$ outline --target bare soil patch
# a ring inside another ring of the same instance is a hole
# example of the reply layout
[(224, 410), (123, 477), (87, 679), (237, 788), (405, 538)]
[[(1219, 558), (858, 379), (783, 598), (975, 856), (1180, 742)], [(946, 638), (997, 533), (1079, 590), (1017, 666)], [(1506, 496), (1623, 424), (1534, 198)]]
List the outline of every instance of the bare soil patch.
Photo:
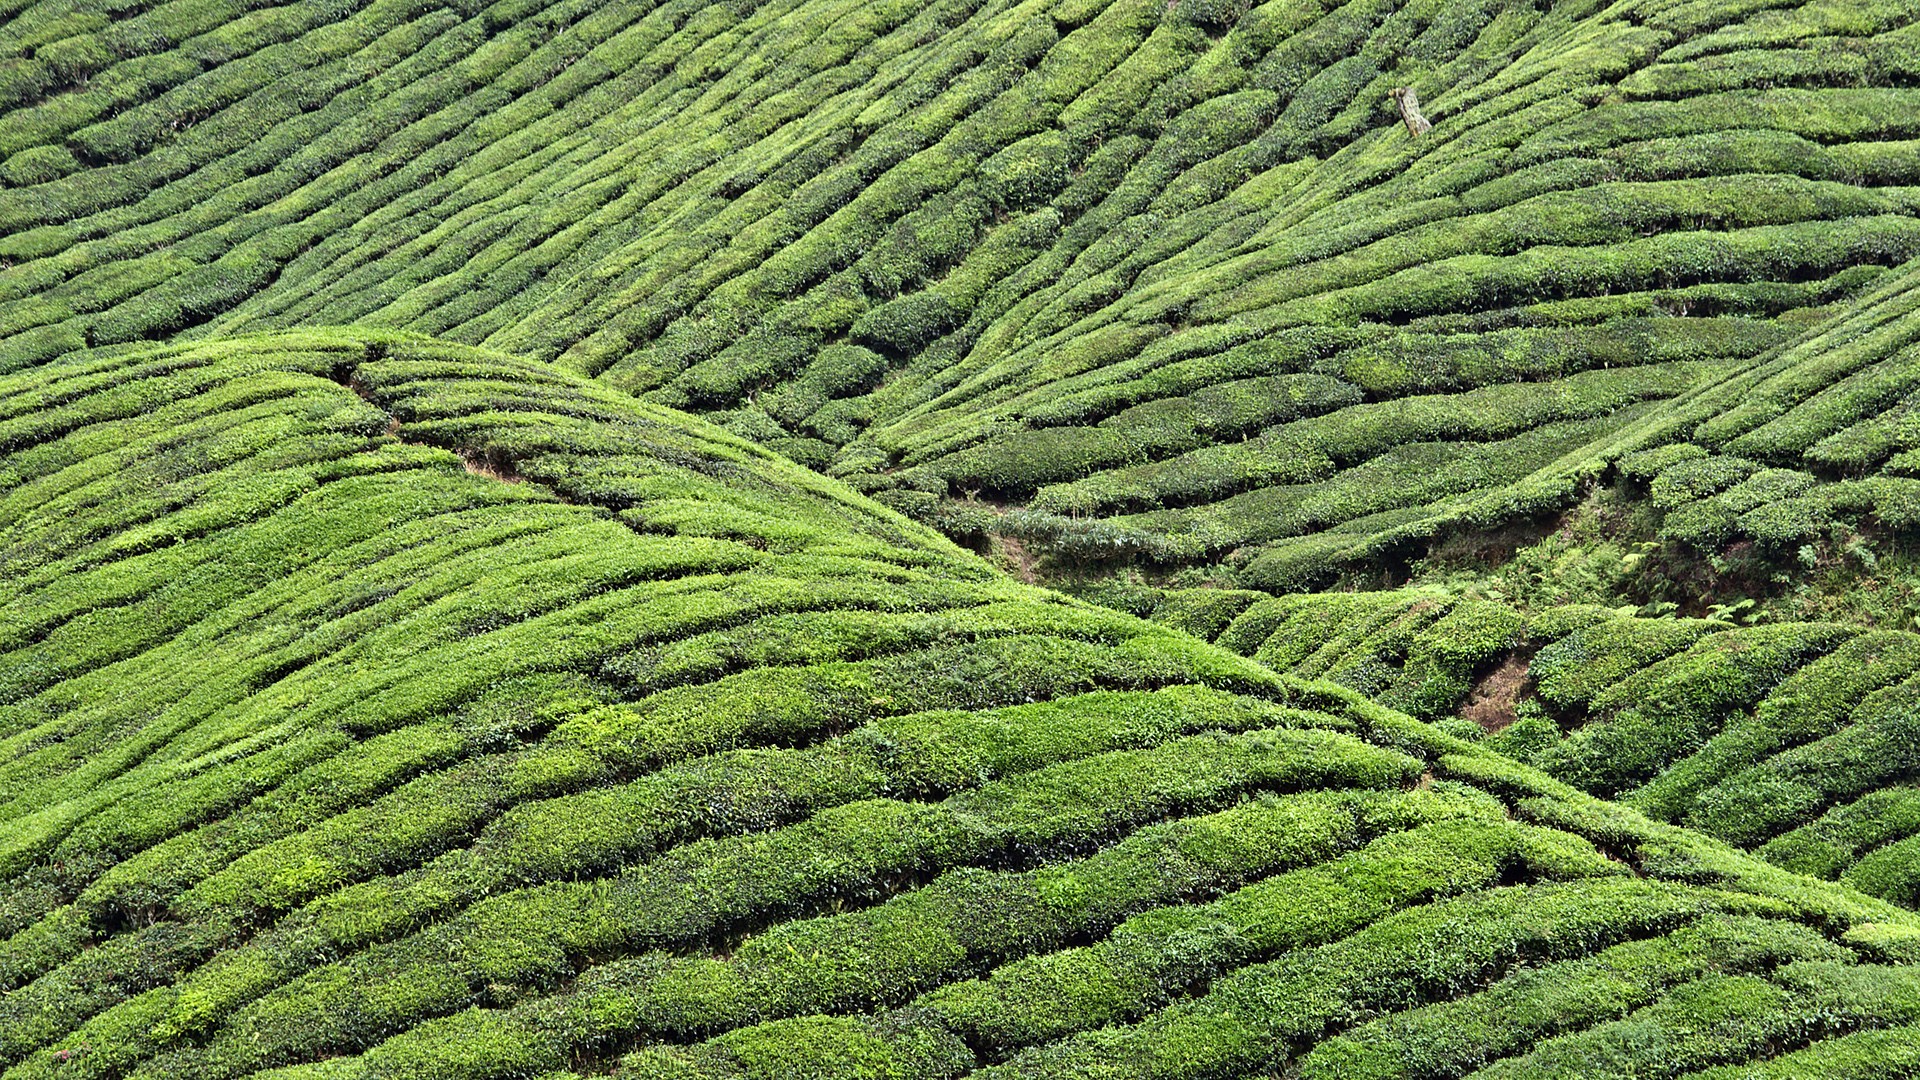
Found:
[(1512, 724), (1517, 718), (1517, 705), (1529, 684), (1528, 667), (1524, 657), (1511, 653), (1500, 665), (1483, 677), (1473, 688), (1461, 710), (1461, 715), (1477, 724), (1488, 733), (1497, 733)]

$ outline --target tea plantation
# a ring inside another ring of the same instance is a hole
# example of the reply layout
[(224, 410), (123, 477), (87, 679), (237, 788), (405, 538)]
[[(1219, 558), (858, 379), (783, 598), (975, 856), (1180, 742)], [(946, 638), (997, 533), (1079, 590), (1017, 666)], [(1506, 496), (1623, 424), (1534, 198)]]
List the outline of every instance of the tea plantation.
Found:
[[(1891, 0), (0, 0), (0, 1080), (1247, 1078), (1920, 1079), (1920, 6)], [(1402, 123), (1402, 86), (1433, 126)]]
[(708, 425), (539, 364), (422, 337), (334, 330), (128, 350), (8, 377), (0, 387), (6, 467), (5, 960), (0, 1035), (12, 1077), (706, 1075), (1237, 1075), (1282, 1067), (1323, 1074), (1579, 1069), (1595, 1055), (1666, 1074), (1755, 1059), (1862, 1074), (1920, 1033), (1919, 917), (1583, 795), (1528, 767), (1327, 683), (1301, 681), (1177, 631), (1007, 580), (918, 525)]
[(1529, 614), (1498, 602), (1417, 588), (1395, 591), (1283, 596), (1206, 589), (1162, 594), (1152, 615), (1286, 673), (1337, 684), (1536, 767), (1587, 791), (1617, 800), (1659, 820), (1685, 823), (1800, 872), (1833, 879), (1912, 908), (1920, 907), (1920, 714), (1911, 701), (1920, 684), (1920, 634), (1804, 621), (1747, 627), (1713, 619), (1639, 619), (1595, 605), (1567, 605)]
[[(349, 322), (405, 328), (553, 362), (671, 405), (716, 411), (739, 432), (957, 530), (993, 525), (940, 502), (972, 492), (1031, 505), (1032, 517), (1007, 527), (1080, 551), (1253, 561), (1262, 581), (1367, 534), (1444, 516), (1454, 501), (1507, 484), (1826, 320), (1920, 250), (1920, 17), (1905, 0), (1632, 2), (1197, 0), (697, 3), (293, 4), (47, 0), (0, 28), (8, 122), (0, 143), (0, 349), (15, 369), (77, 349), (155, 338)], [(1415, 85), (1436, 127), (1417, 141), (1395, 126), (1388, 88)]]

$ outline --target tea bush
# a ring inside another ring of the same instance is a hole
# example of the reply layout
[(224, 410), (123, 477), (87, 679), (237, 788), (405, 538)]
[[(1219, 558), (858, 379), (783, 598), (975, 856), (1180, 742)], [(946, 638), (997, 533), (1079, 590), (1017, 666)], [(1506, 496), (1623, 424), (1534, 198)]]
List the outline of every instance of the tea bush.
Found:
[[(1111, 528), (1028, 533), (1067, 558), (1236, 563), (1273, 590), (1311, 582), (1311, 564), (1361, 565), (1453, 527), (1565, 508), (1567, 485), (1531, 483), (1531, 472), (1605, 467), (1607, 439), (1638, 429), (1631, 402), (1672, 401), (1811, 331), (1920, 251), (1911, 165), (1910, 22), (1898, 11), (1791, 33), (1770, 28), (1799, 8), (1617, 23), (1580, 4), (1549, 14), (1498, 3), (1402, 10), (1373, 5), (1079, 3), (791, 4), (379, 3), (260, 8), (174, 0), (115, 19), (25, 4), (6, 40), (8, 129), (0, 138), (0, 371), (141, 341), (348, 322), (416, 331), (547, 360), (676, 407), (765, 413), (753, 439), (892, 499), (928, 522), (960, 522), (940, 501), (981, 491), (1051, 514), (1116, 519)], [(1792, 469), (1800, 452), (1858, 471), (1911, 449), (1878, 416), (1903, 393), (1905, 364), (1890, 353), (1797, 408), (1742, 429), (1731, 454)], [(1576, 414), (1594, 423), (1475, 476), (1456, 475), (1392, 505), (1342, 496), (1278, 533), (1213, 521), (1293, 506), (1293, 489), (1369, 465), (1397, 483), (1403, 445), (1510, 440)], [(1819, 489), (1788, 510), (1677, 507), (1669, 535), (1693, 544), (1800, 543), (1837, 512)], [(1405, 140), (1386, 97), (1393, 85), (1414, 85), (1441, 124), (1433, 139)], [(1543, 414), (1507, 407), (1557, 379), (1582, 401)], [(1448, 394), (1485, 425), (1415, 415)], [(1879, 512), (1879, 496), (1855, 492), (1841, 516)], [(944, 491), (897, 479), (928, 466)], [(1129, 516), (1158, 508), (1192, 511), (1140, 524)], [(1379, 433), (1349, 440), (1331, 418)]]
[[(1910, 3), (1112, 0), (327, 2), (9, 0), (0, 10), (0, 1059), (5, 1077), (1130, 1076), (1908, 1076), (1920, 1005), (1912, 628), (1763, 620), (1727, 597), (1679, 593), (1687, 571), (1777, 584), (1904, 543), (1920, 518), (1917, 14)], [(1668, 573), (1688, 619), (1406, 581), (1408, 566), (1466, 543), (1549, 533), (1599, 485), (1646, 540), (1620, 575)], [(1409, 136), (1388, 93), (1415, 89), (1433, 129)]]
[[(1082, 1060), (1097, 1032), (1155, 1031), (1301, 966), (1388, 1010), (1516, 1008), (1474, 998), (1523, 956), (1620, 987), (1610, 1007), (1548, 1004), (1568, 1038), (1707, 979), (1777, 980), (1857, 1027), (1900, 1022), (1889, 958), (1913, 916), (1602, 803), (1355, 693), (1361, 689), (1436, 715), (1507, 651), (1581, 625), (1427, 592), (1350, 597), (1339, 632), (1315, 647), (1316, 603), (1223, 589), (1154, 598), (1152, 609), (1300, 674), (1287, 674), (1167, 628), (1007, 580), (925, 528), (719, 428), (546, 366), (402, 333), (338, 330), (124, 349), (0, 379), (5, 588), (0, 1044), (10, 1075), (179, 1076), (562, 1076), (595, 1059), (646, 1075), (771, 1075), (883, 1067), (926, 1077)], [(1236, 1061), (1338, 1053), (1347, 1024), (1291, 1004), (1253, 1018), (1300, 1036), (1231, 1038), (1210, 1051)], [(1862, 832), (1848, 879), (1904, 899), (1896, 835)], [(1893, 775), (1897, 708), (1845, 743)], [(1453, 1055), (1500, 1054), (1515, 1036), (1454, 1024)], [(1756, 678), (1818, 647), (1784, 641), (1745, 652)], [(1829, 803), (1896, 789), (1862, 772)], [(1438, 968), (1405, 966), (1438, 947), (1460, 953)], [(1177, 1026), (1139, 1061), (1186, 1045)], [(1631, 947), (1648, 982), (1619, 983)]]

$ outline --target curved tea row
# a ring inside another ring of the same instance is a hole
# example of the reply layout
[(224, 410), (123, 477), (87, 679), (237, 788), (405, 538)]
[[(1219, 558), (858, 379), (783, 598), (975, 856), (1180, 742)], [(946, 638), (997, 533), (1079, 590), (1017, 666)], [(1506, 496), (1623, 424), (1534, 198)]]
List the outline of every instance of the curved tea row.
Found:
[(1713, 841), (1602, 802), (1333, 684), (1297, 680), (1171, 629), (1006, 580), (922, 527), (702, 422), (527, 361), (417, 337), (343, 329), (156, 347), (0, 378), (4, 652), (0, 652), (0, 959), (0, 1051), (8, 1077), (682, 1076), (1241, 1075), (1291, 1068), (1315, 1075), (1543, 1075), (1611, 1055), (1619, 1075), (1680, 1075), (1722, 1064), (1844, 1077), (1903, 1058), (1920, 1016), (1920, 921), (1885, 902), (1775, 869)]
[[(1495, 506), (1517, 484), (1844, 311), (1920, 251), (1916, 13), (1898, 0), (1845, 4), (1310, 0), (946, 0), (931, 4), (842, 0), (271, 4), (168, 0), (125, 10), (91, 0), (14, 3), (0, 39), (0, 370), (139, 340), (354, 322), (418, 331), (549, 361), (665, 403), (709, 411), (735, 432), (837, 476), (958, 537), (1003, 531), (1072, 556), (1239, 563), (1261, 587), (1295, 588), (1396, 538), (1429, 536), (1466, 513), (1518, 515), (1534, 505)], [(1396, 85), (1417, 88), (1434, 130), (1410, 138), (1388, 98)], [(967, 495), (1028, 510), (1005, 520)]]

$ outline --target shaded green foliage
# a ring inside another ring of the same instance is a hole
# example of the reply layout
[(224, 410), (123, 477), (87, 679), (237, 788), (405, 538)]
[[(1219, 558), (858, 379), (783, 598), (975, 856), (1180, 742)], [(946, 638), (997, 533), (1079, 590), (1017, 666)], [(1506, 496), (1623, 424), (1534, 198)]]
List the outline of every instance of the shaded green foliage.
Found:
[[(1920, 1001), (1917, 639), (1846, 622), (1769, 622), (1731, 596), (1688, 596), (1687, 619), (1560, 602), (1554, 587), (1300, 592), (1345, 578), (1383, 585), (1459, 538), (1539, 529), (1607, 483), (1647, 531), (1584, 602), (1636, 572), (1759, 566), (1775, 576), (1904, 541), (1920, 518), (1920, 125), (1915, 8), (1899, 1), (1283, 0), (501, 0), (497, 3), (0, 0), (0, 1066), (6, 1078), (998, 1077), (1911, 1075)], [(1010, 580), (936, 530), (1042, 571), (1087, 571), (1106, 609)], [(1414, 86), (1435, 127), (1409, 139), (1388, 99)], [(1096, 579), (1131, 562), (1142, 585)]]
[[(1243, 1064), (1341, 1054), (1347, 1021), (1307, 984), (1411, 1018), (1430, 1008), (1523, 1008), (1525, 963), (1561, 963), (1615, 988), (1604, 1006), (1546, 1003), (1567, 1039), (1639, 1013), (1717, 1015), (1723, 998), (1685, 996), (1714, 978), (1778, 1004), (1814, 994), (1854, 1028), (1902, 1024), (1910, 915), (1603, 803), (1353, 691), (1438, 716), (1508, 650), (1579, 626), (1431, 593), (1354, 599), (1337, 646), (1302, 652), (1304, 600), (1219, 590), (1161, 598), (1154, 609), (1312, 682), (1149, 622), (1009, 581), (921, 525), (711, 425), (533, 362), (409, 335), (340, 330), (130, 349), (0, 379), (4, 499), (0, 765), (0, 1048), (10, 1076), (557, 1077), (610, 1066), (641, 1076), (954, 1075), (978, 1069), (1055, 1072), (1137, 1029), (1156, 1053), (1184, 1054), (1184, 1025), (1245, 990), (1277, 1003), (1207, 1052)], [(1515, 1034), (1451, 1025), (1449, 1054), (1504, 1054)], [(1856, 878), (1893, 881), (1863, 858)]]
[[(1607, 16), (1589, 3), (1252, 4), (1242, 0), (881, 3), (507, 2), (436, 7), (402, 0), (282, 8), (171, 0), (117, 21), (53, 0), (23, 7), (0, 73), (0, 371), (126, 342), (305, 325), (378, 324), (547, 360), (667, 404), (724, 414), (726, 426), (963, 538), (996, 531), (948, 501), (974, 491), (1037, 510), (1003, 531), (1066, 561), (1231, 562), (1263, 589), (1305, 588), (1456, 527), (1502, 523), (1566, 506), (1570, 490), (1536, 474), (1596, 463), (1598, 443), (1651, 415), (1627, 407), (1688, 394), (1821, 323), (1920, 251), (1910, 12), (1877, 5), (1860, 18), (1735, 4), (1718, 16)], [(1828, 394), (1819, 418), (1761, 429), (1733, 452), (1762, 437), (1854, 473), (1907, 450), (1891, 405), (1910, 389), (1891, 360)], [(1769, 487), (1676, 508), (1668, 535), (1688, 543), (1799, 542), (1836, 511), (1826, 489), (1770, 473)], [(1875, 486), (1841, 492), (1842, 514), (1912, 515), (1912, 493)], [(1408, 141), (1386, 97), (1394, 85), (1415, 86), (1439, 127)]]

